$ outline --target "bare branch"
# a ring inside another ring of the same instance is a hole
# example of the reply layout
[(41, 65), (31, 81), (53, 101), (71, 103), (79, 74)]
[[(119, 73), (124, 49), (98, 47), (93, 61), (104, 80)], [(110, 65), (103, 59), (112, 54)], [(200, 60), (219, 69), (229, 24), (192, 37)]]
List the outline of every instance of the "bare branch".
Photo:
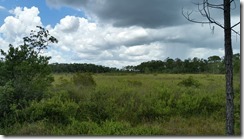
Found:
[(230, 28), (233, 28), (239, 24), (241, 23), (239, 22), (237, 23)]
[(182, 14), (185, 18), (186, 19), (191, 22), (204, 24), (208, 24), (211, 22), (207, 21), (203, 22), (205, 21), (198, 21), (194, 19), (191, 19), (190, 16), (193, 12), (192, 10), (190, 13), (188, 11), (185, 15), (183, 8), (182, 10)]
[(222, 25), (216, 21), (212, 18), (210, 17), (206, 14), (201, 12), (202, 16), (206, 17), (208, 20), (209, 21), (198, 21), (194, 19), (190, 18), (190, 16), (193, 12), (192, 10), (189, 14), (188, 11), (186, 15), (184, 12), (184, 10), (182, 10), (182, 14), (185, 18), (186, 19), (191, 22), (195, 23), (206, 24), (212, 24), (213, 23), (220, 27), (224, 29), (223, 25)]
[[(190, 17), (192, 15), (193, 11), (189, 12), (187, 11), (185, 14), (183, 7), (182, 10), (182, 14), (185, 18), (186, 19), (191, 22), (195, 23), (206, 24), (214, 24), (218, 26), (223, 29), (225, 29), (223, 25), (215, 20), (215, 19), (211, 17), (211, 13), (209, 8), (212, 8), (224, 10), (224, 4), (212, 4), (207, 1), (209, 0), (203, 0), (203, 2), (201, 3), (194, 3), (193, 1), (193, 4), (197, 5), (198, 8), (198, 12), (202, 15), (200, 16), (206, 17), (207, 21), (198, 21)], [(239, 24), (241, 23), (239, 22), (237, 23), (231, 27), (231, 30), (238, 35), (239, 35), (241, 34), (233, 29), (233, 28)], [(233, 0), (231, 0), (230, 3), (234, 2), (235, 5), (235, 1)], [(212, 28), (210, 27), (212, 31), (214, 28), (214, 27)]]
[(223, 4), (215, 5), (217, 4), (212, 4), (208, 3), (208, 7), (216, 9), (219, 9), (224, 10), (224, 5)]
[(209, 0), (205, 0), (205, 2), (207, 6), (208, 7), (216, 9), (219, 9), (224, 10), (224, 4), (212, 4), (207, 1)]
[(231, 29), (234, 33), (240, 36), (240, 33), (236, 31), (233, 29)]

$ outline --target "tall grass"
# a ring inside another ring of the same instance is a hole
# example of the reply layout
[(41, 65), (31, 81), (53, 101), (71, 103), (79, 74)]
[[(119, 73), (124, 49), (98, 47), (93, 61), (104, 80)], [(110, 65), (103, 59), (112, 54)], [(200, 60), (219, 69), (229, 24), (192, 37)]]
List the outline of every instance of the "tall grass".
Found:
[[(51, 135), (225, 135), (225, 79), (224, 75), (198, 74), (125, 74), (121, 75), (99, 74), (78, 74), (74, 75), (70, 74), (54, 74), (55, 81), (46, 98), (39, 102), (33, 102), (31, 106), (23, 111), (29, 119), (10, 127), (14, 129), (10, 132), (8, 128), (0, 130), (3, 134), (38, 135), (46, 134)], [(240, 88), (238, 88), (238, 82), (235, 78), (235, 120), (236, 122), (235, 127), (236, 135), (240, 135)]]

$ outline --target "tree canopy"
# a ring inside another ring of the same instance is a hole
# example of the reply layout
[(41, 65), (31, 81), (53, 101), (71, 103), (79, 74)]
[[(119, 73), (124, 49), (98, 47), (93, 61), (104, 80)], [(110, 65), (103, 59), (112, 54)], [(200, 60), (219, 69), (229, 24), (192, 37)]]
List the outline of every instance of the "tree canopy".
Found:
[(0, 115), (1, 119), (9, 116), (9, 114), (13, 113), (13, 109), (22, 109), (29, 105), (29, 101), (34, 100), (42, 100), (44, 93), (48, 86), (50, 86), (53, 79), (51, 75), (51, 69), (49, 65), (49, 61), (51, 57), (41, 55), (41, 51), (48, 48), (47, 47), (49, 43), (58, 43), (57, 39), (50, 35), (48, 31), (41, 27), (37, 26), (38, 31), (31, 31), (30, 36), (23, 38), (24, 44), (16, 47), (10, 44), (9, 49), (6, 53), (1, 49), (0, 51), (3, 58), (1, 59), (0, 64)]

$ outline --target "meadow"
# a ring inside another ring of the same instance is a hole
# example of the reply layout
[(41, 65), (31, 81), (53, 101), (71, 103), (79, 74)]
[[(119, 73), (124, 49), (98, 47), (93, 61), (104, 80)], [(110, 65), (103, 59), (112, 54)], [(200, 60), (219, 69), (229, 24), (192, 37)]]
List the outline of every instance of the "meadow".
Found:
[[(3, 134), (12, 135), (122, 135), (170, 135), (174, 136), (187, 135), (225, 135), (225, 76), (221, 74), (156, 74), (112, 73), (96, 74), (80, 73), (78, 74), (54, 74), (54, 80), (53, 85), (46, 94), (45, 98), (39, 102), (33, 101), (29, 107), (18, 113), (18, 122), (15, 122), (13, 126), (7, 129), (0, 130)], [(240, 112), (240, 78), (235, 75), (234, 80), (235, 104), (235, 135), (241, 135)], [(27, 120), (22, 117), (28, 117)]]

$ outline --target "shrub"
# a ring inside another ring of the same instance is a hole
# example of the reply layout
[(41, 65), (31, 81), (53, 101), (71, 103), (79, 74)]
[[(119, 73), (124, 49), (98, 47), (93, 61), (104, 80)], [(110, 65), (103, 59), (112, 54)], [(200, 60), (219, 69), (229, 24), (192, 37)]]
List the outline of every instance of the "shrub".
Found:
[(198, 95), (200, 94), (194, 95), (185, 93), (184, 92), (179, 100), (178, 98), (177, 105), (178, 112), (181, 116), (185, 117), (196, 116), (202, 115), (200, 116), (210, 116), (210, 115), (219, 111), (221, 111), (221, 108), (225, 108), (224, 107), (221, 102), (216, 101), (214, 96), (210, 96), (205, 94)]
[(162, 135), (162, 133), (163, 135), (162, 130), (163, 132), (162, 127), (158, 126), (150, 125), (139, 125), (135, 127), (134, 127), (129, 130), (128, 135), (146, 135), (144, 136), (155, 135), (153, 136), (158, 135)]
[(134, 87), (142, 86), (142, 82), (140, 81), (133, 80), (129, 80), (127, 81), (129, 86), (136, 86)]
[(99, 133), (101, 133), (100, 129), (97, 123), (90, 121), (85, 121), (81, 122), (74, 119), (73, 119), (71, 124), (68, 125), (66, 129), (65, 127), (64, 134), (67, 135), (95, 135)]
[[(68, 99), (63, 97), (64, 95), (60, 94), (62, 95), (53, 96), (52, 98), (47, 99), (43, 99), (43, 100), (39, 102), (33, 101), (30, 106), (31, 107), (26, 108), (24, 112), (27, 114), (28, 119), (26, 119), (26, 120), (31, 122), (45, 119), (52, 123), (57, 123), (66, 124), (70, 123), (70, 119), (73, 117), (75, 117), (79, 106), (74, 102)], [(62, 92), (65, 93), (67, 92)]]
[(96, 122), (99, 123), (106, 120), (111, 118), (111, 112), (106, 109), (112, 106), (110, 105), (113, 105), (108, 103), (108, 99), (110, 98), (110, 93), (106, 92), (98, 91), (94, 92), (93, 92), (90, 97), (90, 100), (84, 102), (80, 102), (80, 105), (79, 110), (83, 112), (82, 116)]
[(185, 79), (178, 83), (178, 85), (182, 85), (186, 87), (193, 87), (191, 86), (199, 87), (200, 85), (199, 81), (192, 78), (194, 77), (190, 76), (186, 79)]
[(40, 121), (32, 123), (24, 123), (20, 129), (16, 130), (11, 134), (14, 135), (29, 135), (27, 136), (36, 135), (34, 136), (38, 135), (40, 136), (41, 135), (47, 135), (51, 134), (48, 132), (50, 132), (45, 123), (46, 122)]
[(110, 121), (106, 121), (102, 123), (101, 126), (102, 131), (101, 135), (128, 135), (128, 131), (130, 130), (131, 126), (129, 123), (125, 122), (118, 122)]
[(39, 31), (32, 31), (29, 37), (23, 37), (24, 44), (16, 47), (10, 44), (9, 49), (6, 53), (0, 48), (0, 55), (1, 59), (0, 66), (0, 110), (0, 125), (6, 126), (10, 125), (14, 122), (18, 122), (20, 116), (16, 114), (22, 113), (21, 111), (27, 107), (28, 107), (31, 101), (34, 100), (40, 101), (44, 96), (44, 94), (51, 85), (53, 81), (51, 74), (51, 69), (48, 64), (51, 57), (44, 56), (40, 54), (40, 51), (46, 49), (49, 43), (57, 42), (56, 38), (50, 36), (49, 32), (42, 27), (38, 26)]
[(89, 87), (95, 87), (96, 85), (95, 81), (90, 73), (76, 73), (72, 78), (73, 83), (80, 88)]
[(0, 117), (3, 118), (3, 116), (10, 112), (11, 110), (10, 108), (11, 104), (15, 103), (14, 102), (14, 92), (15, 92), (13, 87), (11, 86), (11, 82), (7, 82), (5, 86), (0, 86)]

